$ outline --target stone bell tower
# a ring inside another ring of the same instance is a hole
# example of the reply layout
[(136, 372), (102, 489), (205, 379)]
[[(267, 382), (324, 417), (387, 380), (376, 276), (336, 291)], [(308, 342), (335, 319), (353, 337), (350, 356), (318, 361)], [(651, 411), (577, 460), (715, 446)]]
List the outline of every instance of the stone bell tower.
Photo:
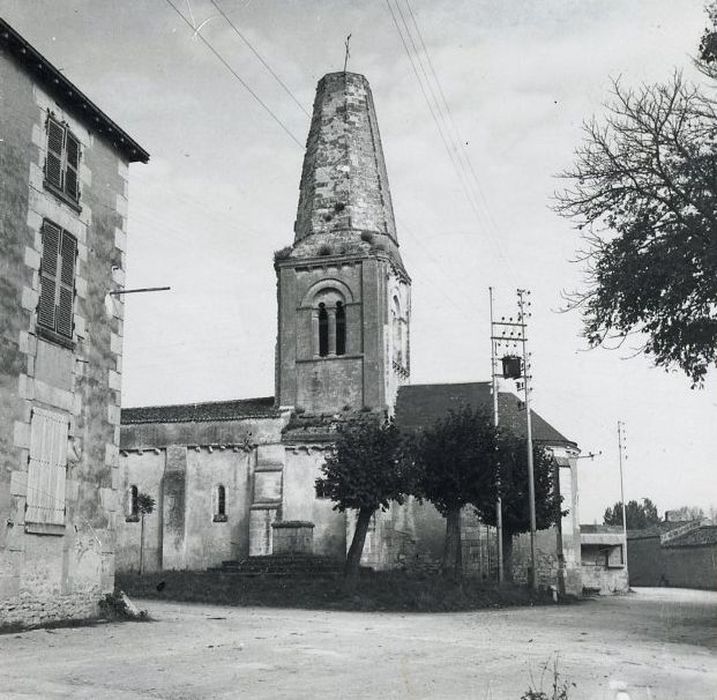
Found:
[(318, 84), (300, 184), (300, 192), (293, 245), (275, 253), (278, 299), (278, 331), (276, 365), (276, 404), (313, 413), (332, 413), (365, 407), (392, 411), (398, 386), (409, 378), (410, 279), (400, 257), (393, 209), (372, 95), (367, 79), (356, 73), (339, 72), (325, 75)]

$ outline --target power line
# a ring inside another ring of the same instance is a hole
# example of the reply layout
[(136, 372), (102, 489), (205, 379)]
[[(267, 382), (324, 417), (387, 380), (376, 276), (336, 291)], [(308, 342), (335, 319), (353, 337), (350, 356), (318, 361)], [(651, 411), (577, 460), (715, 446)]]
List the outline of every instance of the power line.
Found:
[[(459, 145), (462, 141), (451, 110), (436, 71), (428, 49), (409, 0), (404, 0), (407, 7), (427, 61), (431, 73), (435, 82), (446, 112), (453, 130), (454, 138)], [(476, 188), (487, 217), (492, 225), (497, 231), (497, 227), (493, 219), (485, 196), (478, 177), (468, 153), (462, 148), (457, 148), (457, 152), (465, 161), (475, 183)]]
[(298, 107), (307, 117), (311, 118), (311, 116), (294, 94), (275, 72), (265, 60), (258, 52), (247, 38), (240, 31), (215, 0), (209, 0), (219, 12), (233, 30), (248, 47), (253, 52), (256, 57), (290, 97)]
[(438, 131), (446, 152), (464, 190), (465, 195), (469, 204), (472, 208), (475, 206), (469, 194), (466, 190), (465, 182), (458, 172), (454, 157), (449, 146), (441, 124), (437, 117), (433, 106), (429, 98), (420, 76), (413, 57), (407, 44), (390, 1), (386, 0), (386, 4), (388, 8), (415, 76), (417, 80), (427, 106)]
[[(414, 14), (408, 0), (404, 0), (408, 9), (430, 71), (441, 99), (439, 99), (421, 59), (419, 51), (405, 16), (399, 4), (399, 0), (395, 0), (396, 8), (405, 28), (402, 30), (390, 1), (386, 0), (386, 3), (423, 96), (438, 130), (454, 171), (461, 185), (467, 201), (480, 226), (484, 224), (483, 219), (498, 233), (498, 228), (490, 213), (486, 199), (481, 189), (480, 184), (469, 157), (458, 144), (461, 140), (444, 92)], [(515, 275), (510, 263), (503, 253), (499, 241), (486, 230), (498, 256), (515, 280)], [(404, 33), (408, 38), (415, 54), (415, 60), (407, 43)], [(417, 62), (424, 77), (423, 81), (416, 66)], [(482, 213), (478, 203), (482, 203), (486, 213)], [(430, 102), (429, 91), (435, 106)], [(449, 115), (447, 119), (444, 112)]]
[(303, 150), (304, 146), (302, 144), (289, 129), (277, 116), (271, 109), (252, 89), (226, 60), (201, 33), (196, 32), (195, 28), (191, 22), (184, 16), (170, 0), (165, 0), (166, 2), (194, 33), (233, 75), (250, 94), (272, 118), (291, 139)]

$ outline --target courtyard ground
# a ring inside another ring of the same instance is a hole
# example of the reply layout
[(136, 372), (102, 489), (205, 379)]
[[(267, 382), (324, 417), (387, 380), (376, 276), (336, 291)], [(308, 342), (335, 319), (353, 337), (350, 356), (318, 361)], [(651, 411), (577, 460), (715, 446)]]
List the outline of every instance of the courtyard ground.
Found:
[[(542, 667), (556, 658), (560, 674), (571, 683), (569, 698), (650, 698), (717, 699), (717, 593), (676, 589), (639, 589), (628, 596), (596, 599), (569, 606), (522, 608), (443, 614), (335, 612), (269, 608), (243, 608), (146, 600), (137, 602), (154, 616), (155, 622), (103, 624), (97, 626), (33, 631), (0, 636), (0, 698), (265, 698), (374, 697), (519, 699), (531, 683), (539, 686)], [(547, 691), (553, 679), (547, 672), (542, 685)]]

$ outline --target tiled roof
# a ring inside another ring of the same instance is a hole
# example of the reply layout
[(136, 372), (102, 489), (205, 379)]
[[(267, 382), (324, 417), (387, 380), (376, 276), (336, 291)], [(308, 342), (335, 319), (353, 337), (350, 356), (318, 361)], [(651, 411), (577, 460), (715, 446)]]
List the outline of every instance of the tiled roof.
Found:
[(252, 417), (270, 417), (278, 415), (273, 396), (248, 399), (190, 404), (127, 408), (121, 410), (121, 424), (196, 422), (224, 421)]
[[(467, 405), (474, 409), (480, 407), (492, 412), (491, 386), (489, 382), (476, 382), (472, 383), (416, 385), (407, 385), (399, 387), (396, 408), (396, 422), (400, 427), (411, 430), (423, 429), (431, 426), (437, 421), (445, 417), (449, 410), (459, 410)], [(500, 424), (509, 428), (518, 435), (525, 436), (525, 411), (520, 409), (521, 400), (513, 393), (501, 392), (499, 396), (499, 410)], [(541, 442), (574, 446), (576, 443), (565, 437), (539, 415), (532, 410), (532, 431), (534, 440)]]
[(90, 130), (99, 133), (131, 162), (148, 162), (149, 154), (71, 82), (52, 64), (45, 58), (4, 20), (0, 17), (0, 48), (10, 51), (21, 65), (61, 103), (72, 108), (78, 118), (90, 126)]
[(717, 526), (712, 525), (708, 526), (702, 526), (676, 537), (662, 546), (669, 547), (694, 546), (707, 545), (717, 545)]
[(692, 522), (688, 520), (689, 521), (661, 521), (642, 529), (628, 529), (628, 540), (633, 539), (644, 539), (654, 537), (659, 537), (675, 529), (685, 526)]

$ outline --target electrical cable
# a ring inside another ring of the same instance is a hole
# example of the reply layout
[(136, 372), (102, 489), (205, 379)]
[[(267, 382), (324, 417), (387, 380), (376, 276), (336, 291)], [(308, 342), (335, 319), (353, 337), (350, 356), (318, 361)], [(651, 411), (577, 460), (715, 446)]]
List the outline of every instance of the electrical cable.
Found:
[(219, 4), (214, 0), (209, 0), (219, 12), (233, 30), (242, 40), (254, 54), (257, 58), (272, 76), (280, 85), (302, 112), (311, 120), (311, 116), (294, 94), (275, 72), (244, 35), (240, 31), (226, 14)]
[(177, 8), (170, 0), (164, 0), (184, 22), (193, 30), (195, 34), (232, 74), (249, 93), (263, 108), (289, 137), (303, 150), (304, 146), (263, 100), (260, 98), (227, 61), (201, 33), (197, 33), (193, 25)]

